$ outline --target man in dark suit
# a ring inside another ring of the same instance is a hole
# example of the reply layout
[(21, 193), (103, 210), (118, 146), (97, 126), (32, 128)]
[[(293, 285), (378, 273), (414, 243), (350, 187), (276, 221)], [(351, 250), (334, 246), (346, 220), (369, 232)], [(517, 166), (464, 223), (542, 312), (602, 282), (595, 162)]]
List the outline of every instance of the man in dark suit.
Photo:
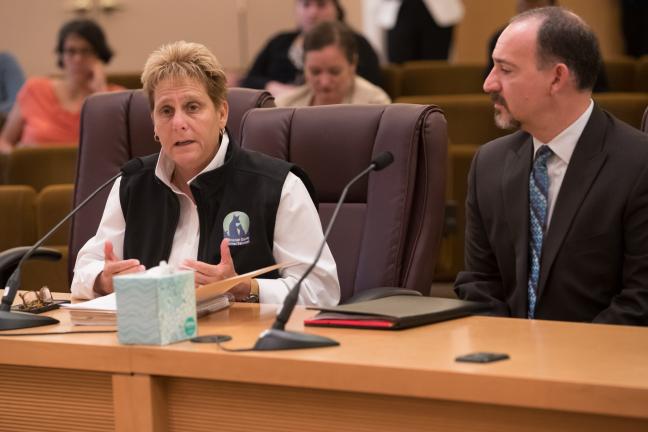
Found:
[(636, 325), (648, 325), (648, 136), (619, 121), (592, 103), (591, 92), (601, 61), (596, 38), (589, 27), (577, 16), (561, 8), (549, 7), (529, 11), (515, 17), (501, 35), (493, 54), (494, 66), (483, 86), (494, 102), (496, 125), (520, 130), (482, 146), (473, 159), (468, 185), (466, 243), (466, 270), (458, 274), (454, 289), (460, 298), (487, 303), (494, 315), (543, 319)]

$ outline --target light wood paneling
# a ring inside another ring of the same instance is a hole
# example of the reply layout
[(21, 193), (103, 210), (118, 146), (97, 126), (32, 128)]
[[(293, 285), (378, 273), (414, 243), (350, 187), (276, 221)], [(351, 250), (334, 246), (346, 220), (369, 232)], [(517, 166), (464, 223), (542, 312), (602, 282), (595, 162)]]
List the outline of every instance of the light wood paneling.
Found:
[[(71, 370), (0, 365), (0, 407), (2, 407), (2, 416), (0, 420), (0, 431), (68, 431), (73, 432), (80, 431), (114, 431), (111, 374)], [(47, 351), (43, 350), (40, 355), (47, 356)]]
[(115, 431), (120, 432), (132, 431), (143, 432), (167, 432), (167, 419), (166, 396), (164, 385), (164, 380), (154, 378), (149, 375), (133, 374), (135, 375), (115, 374), (112, 381), (113, 387), (113, 398), (115, 409)]
[[(465, 431), (511, 431), (522, 432), (559, 431), (580, 432), (637, 431), (646, 425), (641, 421), (602, 416), (596, 417), (545, 410), (535, 410), (486, 405), (468, 404), (411, 398), (397, 398), (388, 396), (283, 387), (183, 379), (167, 379), (166, 384), (168, 395), (169, 431), (201, 431), (215, 429), (222, 431), (291, 431), (298, 432), (306, 430), (314, 432), (347, 431), (379, 432), (396, 431), (460, 432)], [(483, 387), (484, 392), (495, 391)]]
[[(204, 43), (215, 53), (226, 67), (236, 69), (246, 68), (270, 36), (280, 31), (294, 29), (294, 0), (190, 0), (179, 2), (172, 0), (119, 0), (119, 10), (106, 14), (96, 8), (87, 15), (99, 21), (106, 31), (109, 41), (116, 53), (113, 63), (108, 68), (109, 72), (139, 72), (150, 52), (163, 43), (181, 39)], [(28, 75), (41, 75), (58, 71), (53, 53), (57, 32), (62, 23), (77, 16), (69, 7), (73, 2), (66, 0), (0, 0), (0, 51), (8, 50), (15, 53)], [(456, 27), (453, 60), (459, 62), (486, 62), (486, 42), (491, 34), (505, 23), (515, 12), (515, 0), (499, 0), (495, 2), (480, 0), (464, 0), (466, 11), (465, 19)], [(619, 29), (619, 8), (617, 0), (561, 0), (560, 3), (583, 16), (593, 27), (600, 39), (603, 54), (607, 58), (619, 57), (623, 51)], [(362, 31), (362, 2), (358, 0), (341, 0), (347, 12), (347, 20), (357, 31)]]
[[(454, 36), (454, 46), (452, 56), (452, 60), (456, 62), (479, 62), (486, 63), (487, 55), (487, 45), (490, 38), (496, 30), (506, 25), (509, 19), (516, 14), (516, 0), (499, 0), (495, 1), (473, 0), (463, 0), (466, 12), (463, 21), (456, 26)], [(583, 18), (593, 29), (599, 39), (602, 54), (604, 58), (616, 58), (622, 56), (624, 51), (620, 29), (620, 12), (618, 0), (558, 0), (558, 4), (572, 10)]]

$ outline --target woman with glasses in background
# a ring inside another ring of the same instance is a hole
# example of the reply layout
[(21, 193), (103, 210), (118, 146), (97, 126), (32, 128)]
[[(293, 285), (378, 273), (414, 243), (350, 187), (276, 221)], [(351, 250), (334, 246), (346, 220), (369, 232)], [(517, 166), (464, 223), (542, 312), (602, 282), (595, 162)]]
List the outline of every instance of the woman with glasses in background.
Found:
[(0, 153), (9, 153), (16, 145), (27, 146), (48, 146), (77, 145), (79, 138), (80, 114), (81, 107), (86, 97), (97, 92), (119, 90), (123, 88), (107, 83), (104, 68), (113, 55), (102, 30), (95, 22), (85, 19), (69, 21), (60, 29), (56, 49), (59, 67), (64, 73), (59, 77), (36, 77), (28, 79), (20, 91), (15, 104), (8, 116), (0, 137)]

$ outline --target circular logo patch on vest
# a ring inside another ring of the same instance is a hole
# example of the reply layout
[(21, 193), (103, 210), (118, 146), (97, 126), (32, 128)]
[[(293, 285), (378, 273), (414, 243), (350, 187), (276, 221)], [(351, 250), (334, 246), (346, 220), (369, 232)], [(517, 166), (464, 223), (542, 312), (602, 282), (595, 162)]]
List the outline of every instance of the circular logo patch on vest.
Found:
[(250, 223), (248, 215), (246, 213), (239, 211), (229, 213), (224, 219), (223, 228), (224, 238), (228, 238), (230, 246), (238, 246), (245, 245), (250, 243), (249, 229)]

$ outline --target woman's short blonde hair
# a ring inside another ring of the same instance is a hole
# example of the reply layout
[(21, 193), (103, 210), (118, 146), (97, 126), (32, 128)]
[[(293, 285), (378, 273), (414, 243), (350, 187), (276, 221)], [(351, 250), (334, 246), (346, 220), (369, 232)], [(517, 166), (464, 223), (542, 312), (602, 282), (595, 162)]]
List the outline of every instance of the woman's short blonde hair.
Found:
[(225, 100), (227, 95), (226, 76), (222, 67), (214, 54), (201, 44), (182, 41), (177, 41), (160, 47), (150, 55), (146, 62), (141, 78), (144, 90), (148, 97), (151, 109), (154, 107), (154, 93), (157, 86), (161, 81), (168, 79), (190, 79), (201, 82), (205, 85), (207, 92), (215, 107), (219, 107)]

